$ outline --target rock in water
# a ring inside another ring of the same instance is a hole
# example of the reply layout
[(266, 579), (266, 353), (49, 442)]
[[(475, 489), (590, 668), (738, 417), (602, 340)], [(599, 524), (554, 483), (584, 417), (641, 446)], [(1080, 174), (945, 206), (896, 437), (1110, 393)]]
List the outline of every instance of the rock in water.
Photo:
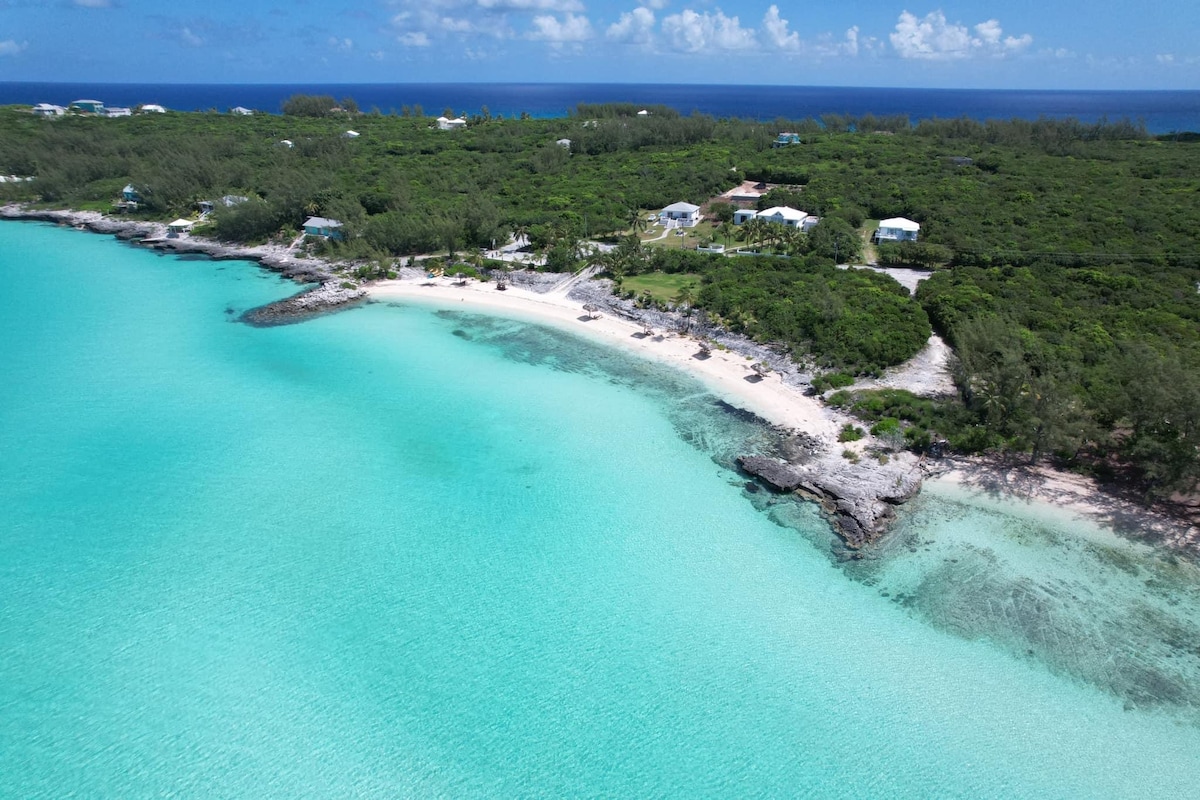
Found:
[(798, 492), (819, 501), (831, 518), (838, 533), (849, 547), (857, 549), (878, 540), (887, 530), (895, 515), (895, 507), (911, 499), (920, 489), (923, 477), (917, 457), (909, 453), (899, 453), (891, 456), (886, 465), (874, 461), (850, 462), (840, 456), (823, 455), (806, 464), (794, 464), (778, 459), (759, 456), (741, 456), (736, 461), (742, 469), (780, 492)]

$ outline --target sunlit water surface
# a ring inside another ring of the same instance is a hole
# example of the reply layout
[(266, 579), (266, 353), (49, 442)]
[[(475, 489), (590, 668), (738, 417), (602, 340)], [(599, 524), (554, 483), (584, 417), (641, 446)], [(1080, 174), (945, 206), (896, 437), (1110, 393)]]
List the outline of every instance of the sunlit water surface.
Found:
[(867, 561), (840, 562), (830, 530), (812, 505), (750, 491), (729, 464), (740, 451), (771, 449), (772, 433), (718, 402), (689, 378), (543, 326), (417, 305), (375, 305), (293, 326), (257, 330), (237, 322), (240, 312), (295, 290), (252, 264), (163, 257), (101, 237), (39, 224), (0, 224), (0, 715), (0, 796), (366, 796), (1191, 797), (1200, 783), (1200, 583), (1194, 566), (1111, 537), (1076, 520), (937, 487), (904, 511), (896, 535)]

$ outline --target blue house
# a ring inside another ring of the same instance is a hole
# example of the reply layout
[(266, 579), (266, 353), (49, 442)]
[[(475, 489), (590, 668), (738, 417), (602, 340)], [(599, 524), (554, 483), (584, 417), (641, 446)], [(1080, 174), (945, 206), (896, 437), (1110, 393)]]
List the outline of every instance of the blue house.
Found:
[(135, 189), (132, 184), (127, 184), (122, 191), (122, 196), (125, 201), (136, 203), (141, 201), (141, 197)]
[(319, 236), (334, 239), (343, 239), (341, 231), (342, 223), (339, 221), (316, 216), (307, 218), (303, 224), (303, 228), (306, 235)]
[(105, 109), (102, 101), (87, 99), (81, 99), (70, 103), (70, 110), (78, 112), (98, 114), (104, 113)]

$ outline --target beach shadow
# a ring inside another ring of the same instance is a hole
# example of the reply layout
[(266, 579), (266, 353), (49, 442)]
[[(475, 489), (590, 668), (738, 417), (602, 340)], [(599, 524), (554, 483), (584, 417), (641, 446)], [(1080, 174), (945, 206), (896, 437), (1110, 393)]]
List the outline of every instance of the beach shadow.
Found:
[(764, 380), (764, 376), (754, 373), (745, 376), (744, 380), (750, 383), (759, 383)]
[(692, 355), (692, 358), (698, 360), (706, 360), (711, 358), (712, 354), (708, 352), (697, 352)]
[(578, 317), (577, 316), (577, 320), (583, 322), (589, 322), (594, 320), (596, 318), (589, 314), (585, 314)]

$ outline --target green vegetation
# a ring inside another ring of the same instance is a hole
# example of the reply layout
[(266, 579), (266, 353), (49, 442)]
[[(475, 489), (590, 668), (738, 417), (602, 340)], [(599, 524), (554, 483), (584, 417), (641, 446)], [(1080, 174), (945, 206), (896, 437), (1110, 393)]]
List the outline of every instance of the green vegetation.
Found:
[(681, 291), (687, 286), (692, 292), (699, 287), (700, 276), (690, 273), (667, 274), (660, 272), (652, 272), (624, 278), (621, 285), (622, 291), (631, 292), (636, 296), (647, 296), (659, 304), (677, 303)]
[[(957, 350), (959, 400), (927, 401), (888, 392), (837, 393), (832, 400), (916, 450), (943, 439), (960, 450), (1002, 449), (1036, 459), (1046, 455), (1128, 476), (1154, 494), (1193, 485), (1200, 474), (1200, 179), (1195, 136), (1153, 138), (1130, 122), (926, 120), (911, 126), (904, 118), (826, 116), (819, 120), (756, 122), (716, 119), (624, 104), (580, 106), (567, 118), (542, 120), (473, 116), (465, 130), (440, 131), (418, 106), (393, 116), (359, 114), (351, 98), (297, 96), (287, 101), (284, 115), (160, 114), (114, 119), (39, 119), (18, 108), (0, 109), (0, 174), (35, 175), (35, 181), (0, 184), (0, 200), (36, 201), (49, 206), (107, 209), (129, 182), (142, 198), (135, 214), (160, 220), (195, 213), (197, 201), (234, 194), (250, 200), (212, 213), (211, 228), (218, 237), (245, 242), (294, 237), (308, 214), (340, 219), (347, 240), (312, 244), (330, 257), (358, 260), (363, 279), (387, 273), (400, 255), (473, 252), (518, 233), (546, 256), (548, 270), (571, 270), (590, 260), (649, 301), (693, 306), (758, 340), (780, 343), (827, 375), (816, 382), (824, 389), (901, 362), (920, 350), (933, 326)], [(694, 251), (700, 237), (670, 237), (668, 247), (641, 245), (639, 217), (680, 199), (701, 204), (745, 179), (777, 184), (760, 205), (788, 204), (823, 218), (808, 235), (775, 225), (729, 225), (730, 205), (718, 203), (700, 235), (731, 244), (739, 240), (764, 255), (732, 258)], [(869, 245), (881, 263), (935, 270), (913, 298), (887, 276), (833, 267), (857, 259), (875, 219), (905, 216), (922, 224), (920, 243)], [(579, 241), (600, 235), (619, 243), (614, 253), (587, 256)], [(771, 148), (779, 130), (798, 131), (801, 144)]]

